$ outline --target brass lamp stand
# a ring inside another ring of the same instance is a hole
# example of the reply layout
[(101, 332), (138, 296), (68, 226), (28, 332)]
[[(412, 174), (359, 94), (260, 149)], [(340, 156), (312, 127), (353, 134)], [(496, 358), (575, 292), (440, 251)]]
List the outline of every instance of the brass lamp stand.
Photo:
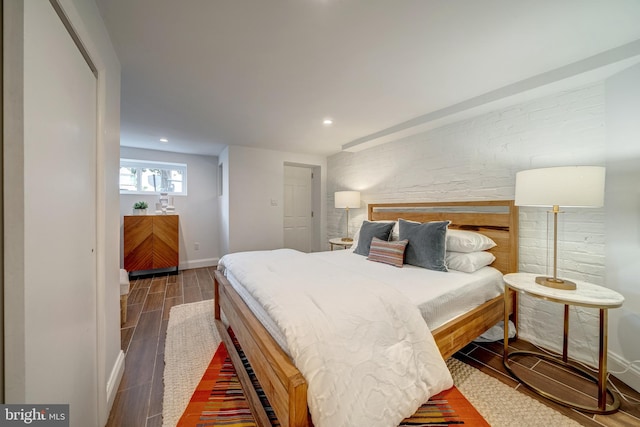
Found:
[(560, 210), (558, 205), (553, 205), (552, 211), (554, 218), (553, 245), (553, 277), (543, 276), (539, 276), (535, 278), (535, 282), (541, 285), (557, 289), (568, 290), (576, 290), (576, 283), (565, 279), (561, 279), (557, 277), (557, 240), (558, 218)]
[(335, 202), (335, 208), (340, 209), (346, 209), (346, 215), (347, 225), (346, 223), (347, 232), (346, 236), (341, 238), (341, 241), (346, 242), (351, 242), (354, 240), (349, 237), (349, 211), (350, 207), (359, 208), (361, 203), (360, 198), (360, 192), (356, 191), (337, 191), (334, 196)]
[(346, 212), (346, 220), (347, 236), (342, 238), (341, 240), (344, 242), (352, 242), (353, 240), (353, 238), (349, 237), (349, 208), (348, 206), (345, 208)]

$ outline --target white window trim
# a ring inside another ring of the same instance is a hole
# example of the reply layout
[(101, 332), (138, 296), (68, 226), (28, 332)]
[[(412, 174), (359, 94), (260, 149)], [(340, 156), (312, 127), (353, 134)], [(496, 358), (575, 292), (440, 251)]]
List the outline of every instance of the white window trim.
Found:
[[(155, 168), (162, 169), (170, 169), (181, 170), (183, 175), (183, 180), (182, 182), (184, 190), (181, 192), (168, 192), (168, 195), (177, 196), (187, 196), (187, 164), (181, 163), (154, 161), (136, 159), (120, 158), (119, 169), (124, 166), (129, 167), (144, 168), (151, 169)], [(131, 191), (120, 189), (119, 191), (121, 195), (129, 194), (132, 195), (160, 195), (162, 192), (144, 191)]]

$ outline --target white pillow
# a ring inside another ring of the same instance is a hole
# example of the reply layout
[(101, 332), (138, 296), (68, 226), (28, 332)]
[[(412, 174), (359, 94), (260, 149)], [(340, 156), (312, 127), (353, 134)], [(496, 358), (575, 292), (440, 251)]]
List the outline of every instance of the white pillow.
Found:
[(465, 253), (483, 251), (490, 249), (496, 246), (496, 243), (488, 237), (482, 234), (466, 230), (448, 229), (446, 240), (446, 250), (453, 252), (463, 252)]
[(399, 222), (395, 220), (394, 225), (390, 237), (390, 241), (398, 241), (399, 239)]
[(483, 251), (467, 253), (447, 251), (445, 257), (446, 264), (449, 270), (454, 270), (468, 273), (472, 273), (483, 267), (490, 265), (495, 260), (495, 256), (489, 252)]

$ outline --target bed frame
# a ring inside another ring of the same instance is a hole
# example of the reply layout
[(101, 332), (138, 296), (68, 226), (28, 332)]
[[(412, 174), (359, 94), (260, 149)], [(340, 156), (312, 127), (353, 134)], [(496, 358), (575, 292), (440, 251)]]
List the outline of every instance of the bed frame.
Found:
[[(306, 381), (290, 359), (256, 318), (222, 273), (217, 270), (214, 275), (215, 283), (214, 309), (217, 328), (227, 348), (255, 417), (258, 426), (272, 426), (246, 371), (240, 368), (244, 365), (222, 318), (223, 313), (264, 391), (282, 427), (308, 427), (313, 425), (308, 412)], [(396, 220), (400, 218), (422, 222), (442, 220), (452, 220), (450, 228), (472, 230), (490, 236), (498, 245), (490, 251), (497, 257), (492, 265), (505, 274), (518, 271), (518, 209), (511, 200), (502, 201), (453, 202), (398, 203), (368, 204), (368, 220)], [(442, 355), (446, 359), (465, 346), (499, 321), (504, 319), (505, 298), (501, 295), (443, 325), (432, 332)]]

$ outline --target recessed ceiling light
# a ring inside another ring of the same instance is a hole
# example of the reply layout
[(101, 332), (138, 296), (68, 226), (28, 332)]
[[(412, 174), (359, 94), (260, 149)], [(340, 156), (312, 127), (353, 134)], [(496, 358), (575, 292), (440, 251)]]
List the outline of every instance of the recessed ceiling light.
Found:
[(169, 142), (167, 138), (160, 138), (160, 140), (158, 141), (165, 143)]
[(330, 118), (325, 118), (323, 121), (323, 125), (328, 126), (329, 126), (333, 124), (333, 120)]

